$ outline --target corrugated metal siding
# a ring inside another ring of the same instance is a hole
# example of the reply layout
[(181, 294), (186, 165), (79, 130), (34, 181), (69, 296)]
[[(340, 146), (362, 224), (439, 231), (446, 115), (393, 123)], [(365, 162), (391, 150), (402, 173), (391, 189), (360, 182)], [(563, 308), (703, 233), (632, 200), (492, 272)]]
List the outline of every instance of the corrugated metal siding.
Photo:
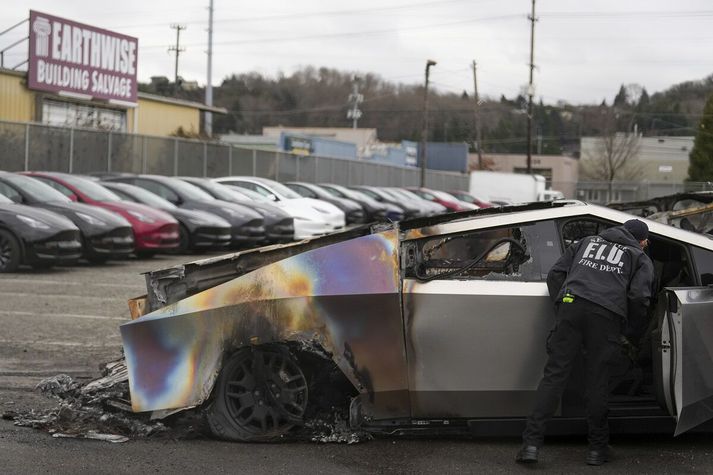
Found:
[[(138, 98), (138, 127), (136, 132), (141, 134), (166, 136), (172, 134), (181, 126), (185, 132), (192, 133), (198, 133), (200, 130), (200, 110), (193, 108), (184, 106), (154, 101), (143, 98)], [(133, 116), (133, 112), (128, 112), (128, 130), (134, 132)]]
[(34, 120), (35, 104), (35, 96), (33, 92), (29, 91), (23, 83), (25, 79), (21, 76), (17, 76), (13, 74), (0, 72), (0, 118), (4, 120), (26, 122)]
[(452, 143), (428, 142), (426, 147), (427, 159), (427, 168), (433, 170), (451, 171), (463, 173), (467, 172), (468, 156), (468, 146), (464, 143)]

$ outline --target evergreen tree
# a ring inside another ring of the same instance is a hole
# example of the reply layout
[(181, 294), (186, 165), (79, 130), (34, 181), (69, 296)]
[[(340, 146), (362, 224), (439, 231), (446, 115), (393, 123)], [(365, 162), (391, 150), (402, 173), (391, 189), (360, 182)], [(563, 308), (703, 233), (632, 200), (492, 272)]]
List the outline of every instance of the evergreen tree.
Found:
[(694, 181), (709, 181), (713, 180), (713, 94), (707, 100), (694, 142), (694, 146), (690, 153), (689, 176), (689, 180)]
[(637, 110), (640, 111), (646, 111), (649, 109), (650, 103), (650, 98), (648, 93), (646, 89), (644, 87), (643, 89), (639, 99), (637, 106)]
[(628, 101), (628, 94), (624, 85), (622, 84), (619, 91), (615, 97), (614, 100), (613, 105), (616, 107), (622, 107), (627, 105)]

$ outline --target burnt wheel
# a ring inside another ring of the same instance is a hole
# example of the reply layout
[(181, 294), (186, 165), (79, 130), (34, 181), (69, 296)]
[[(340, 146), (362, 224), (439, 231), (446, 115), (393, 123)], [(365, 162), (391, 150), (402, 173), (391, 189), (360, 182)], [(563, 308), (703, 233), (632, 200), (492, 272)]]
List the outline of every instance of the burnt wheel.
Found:
[(21, 259), (21, 249), (19, 243), (13, 234), (6, 230), (0, 228), (0, 273), (13, 272), (19, 267)]
[(306, 378), (297, 361), (284, 347), (266, 347), (264, 348), (247, 348), (237, 351), (225, 364), (216, 384), (214, 398), (207, 410), (207, 419), (212, 432), (216, 437), (234, 441), (267, 442), (278, 439), (287, 433), (294, 426), (302, 423), (308, 399), (308, 386)]

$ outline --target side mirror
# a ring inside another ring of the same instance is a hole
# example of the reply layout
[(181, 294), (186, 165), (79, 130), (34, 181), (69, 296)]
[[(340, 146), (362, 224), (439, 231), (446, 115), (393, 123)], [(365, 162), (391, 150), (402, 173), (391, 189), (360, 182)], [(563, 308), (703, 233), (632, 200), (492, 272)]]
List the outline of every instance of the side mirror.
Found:
[(268, 196), (267, 194), (267, 198), (271, 200), (272, 201), (279, 201), (278, 197), (277, 196), (273, 194), (269, 194)]

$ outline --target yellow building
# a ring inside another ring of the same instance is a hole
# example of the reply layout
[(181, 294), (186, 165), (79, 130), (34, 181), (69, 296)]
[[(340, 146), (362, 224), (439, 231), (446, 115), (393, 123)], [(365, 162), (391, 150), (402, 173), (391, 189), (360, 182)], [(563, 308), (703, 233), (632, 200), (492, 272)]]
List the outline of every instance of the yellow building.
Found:
[(206, 112), (221, 114), (228, 113), (224, 108), (212, 107), (199, 103), (139, 92), (137, 104), (88, 100), (69, 94), (57, 94), (31, 90), (27, 88), (26, 72), (0, 69), (0, 120), (16, 122), (35, 122), (50, 125), (87, 128), (160, 136), (174, 135), (180, 130), (187, 134), (198, 134), (201, 130), (201, 113)]

